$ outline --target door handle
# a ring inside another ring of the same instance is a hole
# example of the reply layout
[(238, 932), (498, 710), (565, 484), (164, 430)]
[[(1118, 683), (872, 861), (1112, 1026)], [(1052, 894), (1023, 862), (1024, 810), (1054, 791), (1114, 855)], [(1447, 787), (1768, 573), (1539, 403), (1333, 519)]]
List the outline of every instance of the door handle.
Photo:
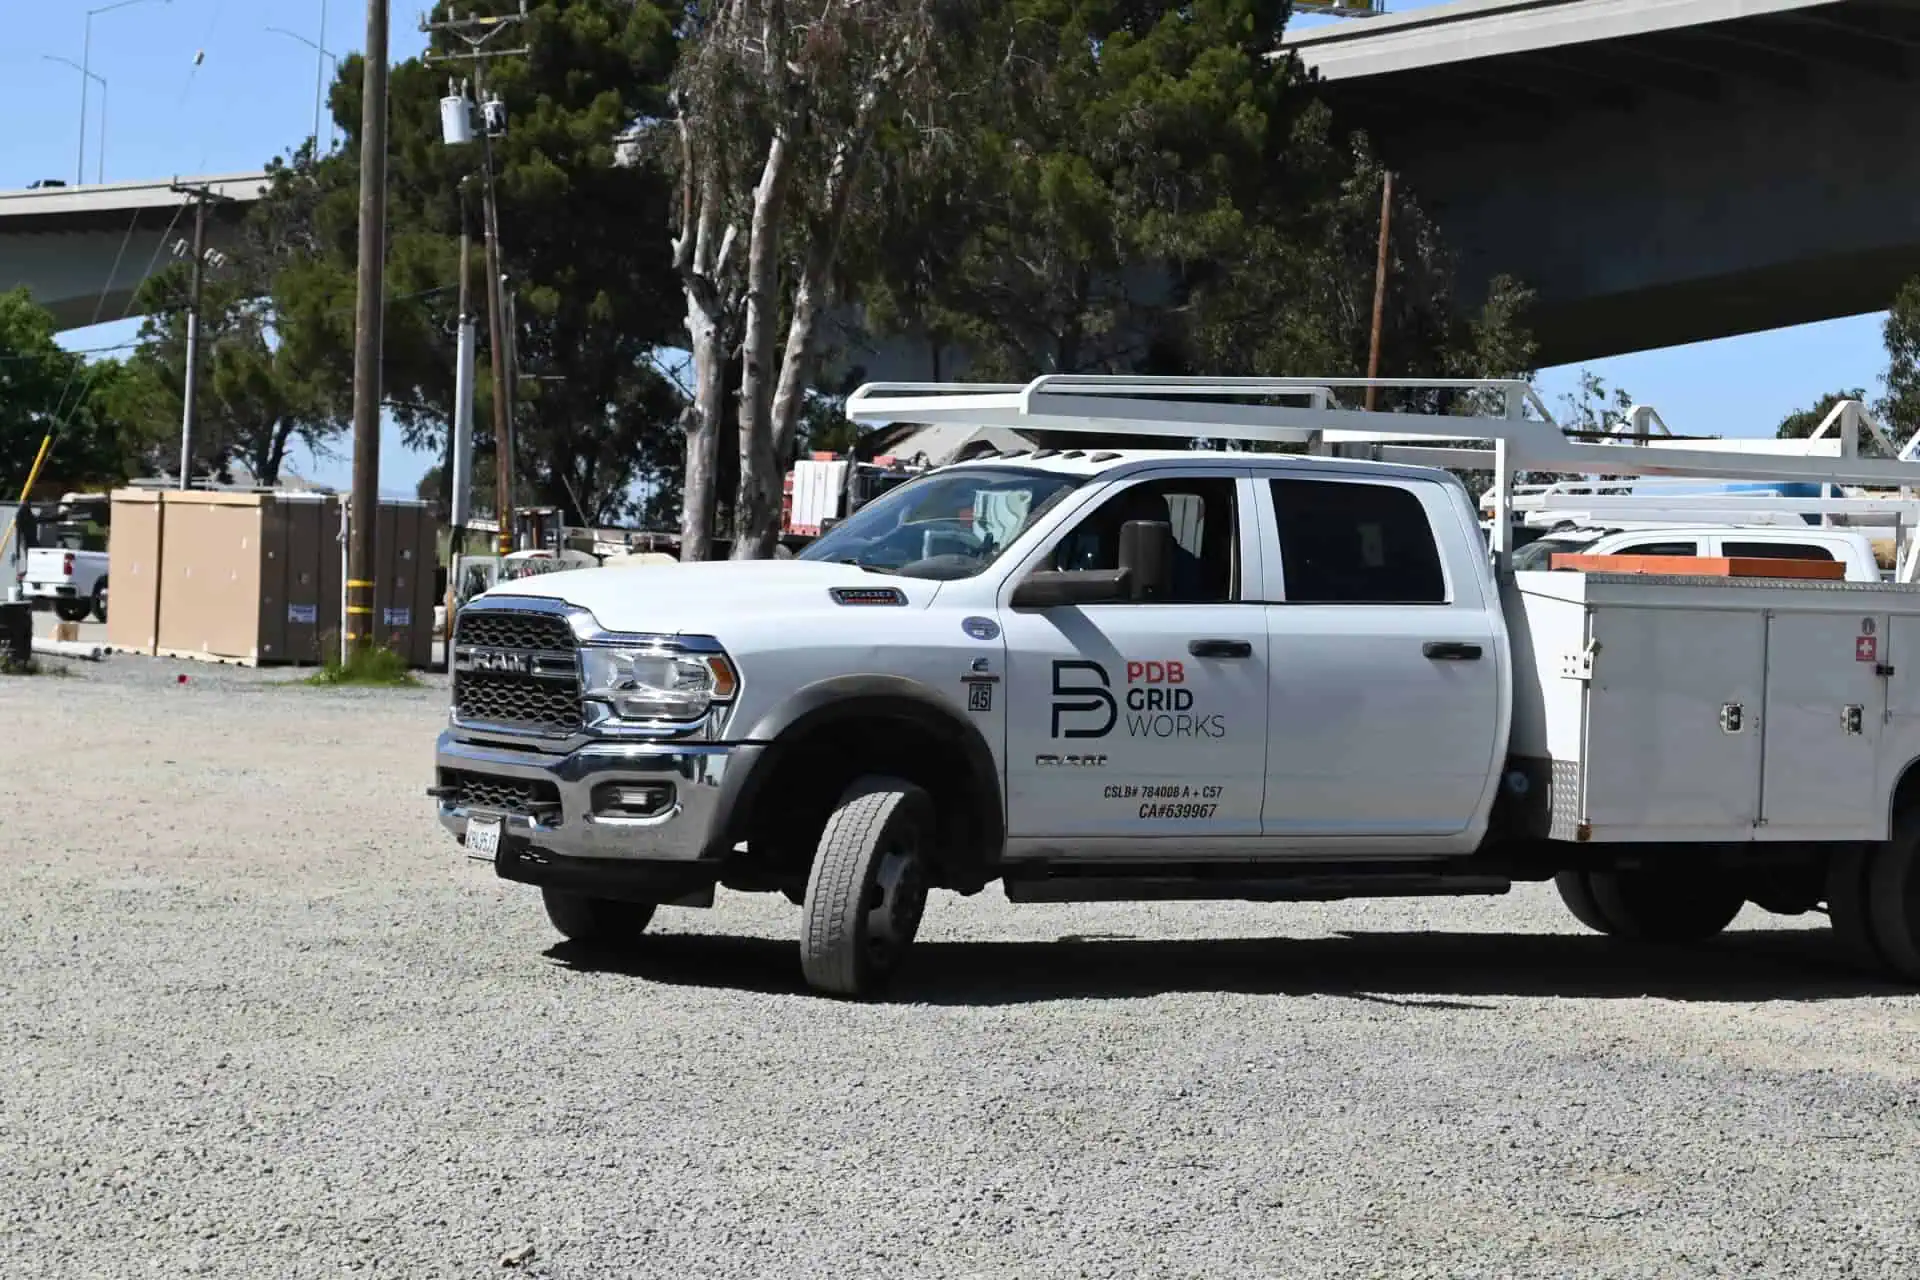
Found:
[(1430, 641), (1423, 645), (1423, 655), (1430, 659), (1439, 660), (1466, 661), (1478, 660), (1482, 655), (1482, 647), (1477, 644), (1458, 642), (1444, 642)]
[(1188, 647), (1191, 656), (1203, 658), (1247, 658), (1252, 656), (1253, 648), (1251, 642), (1240, 640), (1208, 638), (1191, 640)]

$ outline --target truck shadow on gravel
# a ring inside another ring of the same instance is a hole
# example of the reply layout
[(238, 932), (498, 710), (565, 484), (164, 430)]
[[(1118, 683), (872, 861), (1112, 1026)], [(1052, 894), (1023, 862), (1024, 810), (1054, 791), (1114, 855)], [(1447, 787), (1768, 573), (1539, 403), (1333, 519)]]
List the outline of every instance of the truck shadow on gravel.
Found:
[[(1653, 948), (1588, 935), (1354, 931), (1331, 937), (1180, 940), (1068, 936), (1054, 941), (920, 942), (910, 952), (889, 995), (892, 1002), (992, 1006), (1075, 998), (1133, 998), (1185, 992), (1344, 997), (1411, 1008), (1493, 1010), (1473, 997), (1654, 998), (1694, 1002), (1808, 1001), (1901, 995), (1905, 988), (1853, 971), (1826, 930), (1762, 930), (1731, 933), (1700, 947)], [(806, 994), (792, 942), (701, 934), (648, 935), (632, 951), (612, 956), (563, 942), (545, 954), (566, 967), (684, 986), (715, 987), (775, 994)]]

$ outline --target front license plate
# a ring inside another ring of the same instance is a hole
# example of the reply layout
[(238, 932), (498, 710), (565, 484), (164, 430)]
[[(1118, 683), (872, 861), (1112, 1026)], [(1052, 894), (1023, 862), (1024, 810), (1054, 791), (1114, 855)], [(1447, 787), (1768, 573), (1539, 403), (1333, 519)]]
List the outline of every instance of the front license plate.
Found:
[(466, 833), (466, 852), (474, 857), (494, 858), (498, 855), (503, 825), (503, 821), (500, 817), (469, 818)]

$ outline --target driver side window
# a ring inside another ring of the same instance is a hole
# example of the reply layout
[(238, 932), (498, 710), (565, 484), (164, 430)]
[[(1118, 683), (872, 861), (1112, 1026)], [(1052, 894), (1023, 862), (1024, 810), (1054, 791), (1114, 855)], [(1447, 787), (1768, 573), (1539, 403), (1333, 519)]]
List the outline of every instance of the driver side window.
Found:
[(1139, 482), (1108, 498), (1060, 541), (1048, 567), (1060, 570), (1110, 570), (1118, 568), (1120, 527), (1130, 520), (1162, 521), (1170, 524), (1174, 543), (1172, 590), (1165, 603), (1225, 603), (1237, 599), (1239, 561), (1236, 483), (1232, 477), (1183, 477)]

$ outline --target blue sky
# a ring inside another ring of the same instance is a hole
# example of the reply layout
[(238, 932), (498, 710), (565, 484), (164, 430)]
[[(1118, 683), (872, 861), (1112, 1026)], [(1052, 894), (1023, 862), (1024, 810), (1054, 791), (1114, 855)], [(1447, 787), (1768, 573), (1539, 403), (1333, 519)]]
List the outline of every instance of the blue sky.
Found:
[[(302, 141), (313, 126), (316, 54), (293, 38), (265, 30), (279, 26), (319, 41), (325, 12), (325, 45), (339, 57), (364, 46), (363, 0), (142, 0), (94, 18), (91, 67), (109, 82), (104, 176), (110, 181), (251, 170)], [(1675, 432), (1770, 436), (1781, 416), (1832, 389), (1856, 385), (1877, 388), (1884, 361), (1878, 314), (1591, 362), (1588, 369), (1658, 409)], [(73, 181), (78, 153), (80, 72), (44, 58), (50, 55), (81, 61), (85, 13), (112, 0), (31, 0), (9, 7), (7, 40), (0, 48), (0, 117), (11, 124), (0, 152), (0, 189), (50, 177)], [(390, 428), (382, 446), (381, 488), (407, 494), (433, 459), (406, 451)], [(412, 56), (425, 46), (415, 27), (421, 3), (398, 0), (390, 40), (395, 59)], [(138, 326), (130, 321), (64, 335), (74, 349), (106, 346), (131, 340)], [(344, 487), (350, 468), (345, 454), (329, 459), (295, 458), (294, 470)], [(1577, 385), (1577, 369), (1542, 370), (1539, 387), (1552, 408)], [(98, 91), (89, 100), (86, 176), (92, 182), (100, 162)], [(1389, 0), (1395, 11), (1421, 6)], [(1337, 20), (1301, 17), (1299, 25)]]

